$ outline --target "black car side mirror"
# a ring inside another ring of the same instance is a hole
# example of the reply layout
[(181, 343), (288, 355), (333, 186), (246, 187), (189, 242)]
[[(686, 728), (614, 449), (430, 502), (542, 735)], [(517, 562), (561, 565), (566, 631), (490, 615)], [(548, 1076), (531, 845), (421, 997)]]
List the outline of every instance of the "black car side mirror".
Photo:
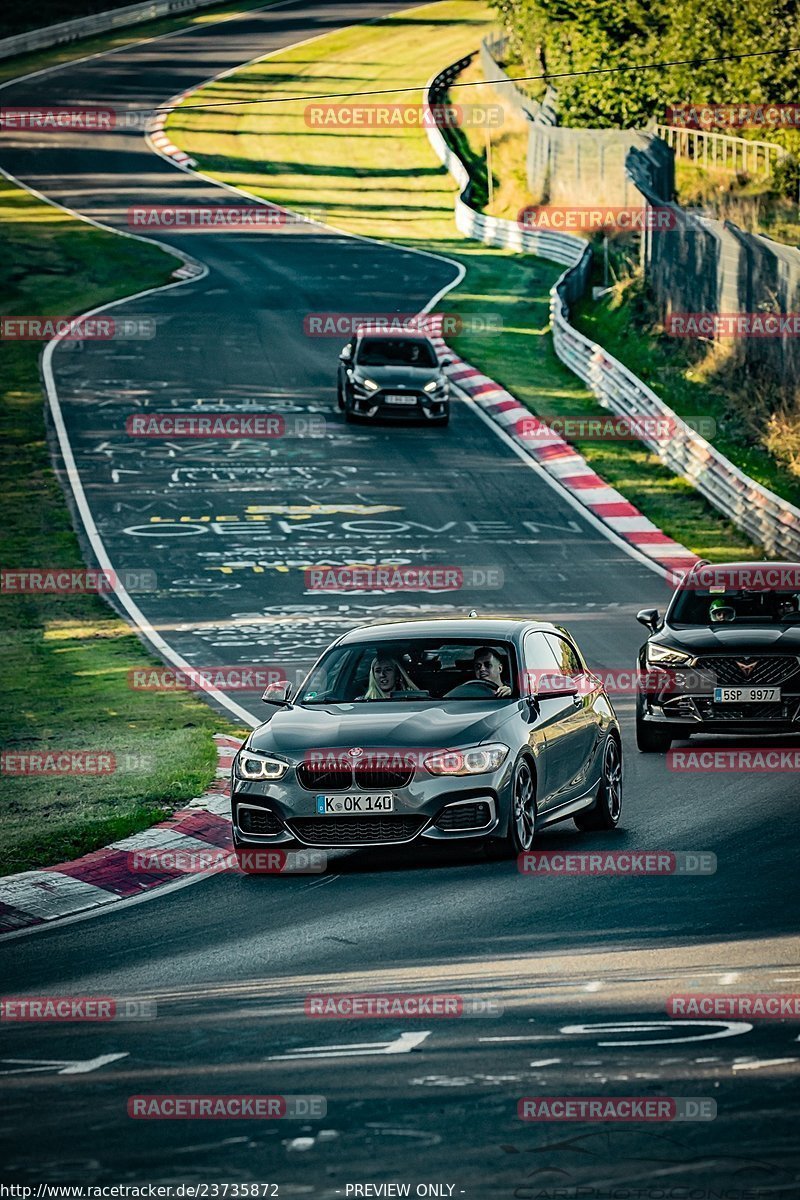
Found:
[(453, 360), (449, 357), (446, 357), (441, 360), (441, 364), (440, 364), (443, 368), (452, 365)]
[(291, 686), (288, 680), (277, 682), (269, 683), (262, 695), (262, 701), (280, 706), (291, 707), (291, 697), (292, 691)]
[(339, 355), (339, 359), (345, 362), (349, 361), (352, 357), (352, 348), (348, 343), (342, 350)]
[(658, 628), (659, 620), (659, 613), (658, 609), (642, 609), (636, 615), (636, 620), (654, 632)]

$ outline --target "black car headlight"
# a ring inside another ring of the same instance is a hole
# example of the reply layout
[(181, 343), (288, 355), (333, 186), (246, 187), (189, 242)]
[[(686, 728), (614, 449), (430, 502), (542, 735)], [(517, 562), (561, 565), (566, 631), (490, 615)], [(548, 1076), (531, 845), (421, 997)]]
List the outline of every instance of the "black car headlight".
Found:
[(432, 394), (436, 392), (445, 390), (447, 386), (447, 381), (443, 376), (424, 385), (424, 392), (428, 394)]
[(260, 752), (241, 750), (234, 760), (234, 774), (240, 779), (248, 781), (277, 781), (284, 777), (289, 768), (290, 763)]
[(646, 649), (646, 660), (648, 665), (667, 666), (676, 666), (690, 664), (693, 660), (694, 656), (683, 651), (654, 643), (648, 643)]
[(509, 753), (509, 747), (500, 743), (473, 747), (434, 754), (423, 760), (424, 767), (433, 775), (454, 776), (477, 775), (498, 769)]

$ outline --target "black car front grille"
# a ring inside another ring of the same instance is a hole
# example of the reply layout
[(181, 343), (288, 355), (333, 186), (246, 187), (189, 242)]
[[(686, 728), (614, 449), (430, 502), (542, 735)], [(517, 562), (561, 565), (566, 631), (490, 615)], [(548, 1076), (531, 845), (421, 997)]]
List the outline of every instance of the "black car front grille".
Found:
[(800, 665), (796, 657), (785, 655), (757, 656), (742, 655), (729, 656), (704, 656), (697, 659), (697, 669), (713, 672), (718, 685), (738, 685), (771, 686), (778, 685), (796, 675), (800, 684)]
[(468, 804), (464, 803), (447, 807), (438, 815), (434, 823), (437, 828), (443, 831), (449, 831), (485, 828), (491, 822), (491, 805), (486, 801), (477, 801)]
[(289, 830), (305, 844), (321, 847), (343, 845), (403, 842), (411, 840), (429, 822), (427, 817), (414, 815), (356, 818), (346, 817), (312, 818), (297, 818), (288, 822)]
[(356, 787), (369, 790), (380, 788), (402, 788), (408, 786), (414, 775), (414, 765), (401, 760), (396, 762), (383, 764), (379, 762), (372, 764), (356, 765), (354, 774)]
[(297, 766), (297, 778), (302, 788), (314, 791), (334, 791), (392, 789), (407, 787), (413, 778), (415, 767), (413, 761), (403, 756), (375, 757), (367, 754), (363, 762), (356, 762), (353, 766), (338, 762), (304, 762)]
[(792, 714), (783, 703), (749, 703), (741, 705), (731, 704), (715, 704), (711, 699), (705, 700), (695, 697), (695, 703), (703, 721), (748, 723), (753, 722), (787, 721), (792, 719)]
[(350, 766), (336, 763), (322, 762), (303, 762), (297, 766), (297, 777), (300, 784), (304, 789), (315, 791), (322, 789), (332, 790), (347, 790), (353, 786), (353, 772)]
[(279, 834), (283, 829), (282, 822), (271, 810), (239, 805), (237, 812), (237, 820), (239, 829), (244, 833), (266, 836)]

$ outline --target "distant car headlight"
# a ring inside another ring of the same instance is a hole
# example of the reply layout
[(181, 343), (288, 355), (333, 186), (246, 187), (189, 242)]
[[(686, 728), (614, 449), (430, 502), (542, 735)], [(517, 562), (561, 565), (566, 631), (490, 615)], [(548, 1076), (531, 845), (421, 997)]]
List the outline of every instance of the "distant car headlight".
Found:
[(241, 750), (234, 761), (234, 772), (238, 778), (249, 781), (276, 781), (282, 778), (287, 772), (289, 768), (289, 763), (258, 752)]
[(422, 761), (424, 766), (432, 775), (460, 776), (481, 774), (498, 769), (509, 753), (509, 747), (503, 744), (492, 744), (432, 755)]
[(694, 656), (683, 651), (662, 646), (650, 642), (646, 649), (646, 660), (649, 665), (682, 665), (692, 662)]
[(365, 378), (359, 381), (364, 388), (369, 391), (374, 391), (379, 390), (379, 384), (372, 380), (373, 379)]
[(431, 381), (424, 386), (424, 391), (427, 393), (432, 393), (446, 386), (446, 379), (440, 378)]

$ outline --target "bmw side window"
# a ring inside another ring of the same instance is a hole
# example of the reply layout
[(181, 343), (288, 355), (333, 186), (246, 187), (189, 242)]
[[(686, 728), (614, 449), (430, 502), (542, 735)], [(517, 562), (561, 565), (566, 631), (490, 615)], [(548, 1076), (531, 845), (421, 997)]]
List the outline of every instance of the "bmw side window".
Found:
[(525, 635), (524, 646), (525, 670), (546, 671), (555, 671), (561, 668), (560, 660), (544, 634), (540, 632), (531, 632)]
[(556, 635), (546, 634), (543, 635), (551, 646), (559, 664), (559, 669), (564, 675), (571, 676), (582, 674), (585, 669), (574, 648), (564, 639)]

